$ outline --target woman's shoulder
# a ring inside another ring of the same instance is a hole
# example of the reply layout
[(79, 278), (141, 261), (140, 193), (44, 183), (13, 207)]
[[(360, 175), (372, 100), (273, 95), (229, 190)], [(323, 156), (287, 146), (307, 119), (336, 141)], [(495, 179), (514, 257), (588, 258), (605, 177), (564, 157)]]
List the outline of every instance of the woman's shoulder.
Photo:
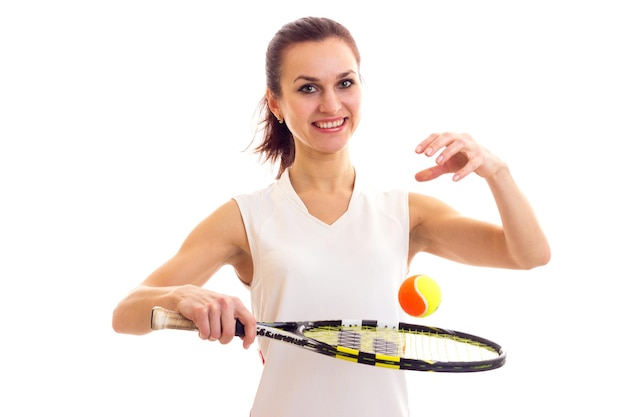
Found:
[(412, 228), (426, 221), (430, 221), (439, 219), (443, 219), (449, 216), (455, 216), (459, 214), (455, 209), (440, 199), (429, 195), (415, 192), (408, 192), (408, 199), (411, 227)]

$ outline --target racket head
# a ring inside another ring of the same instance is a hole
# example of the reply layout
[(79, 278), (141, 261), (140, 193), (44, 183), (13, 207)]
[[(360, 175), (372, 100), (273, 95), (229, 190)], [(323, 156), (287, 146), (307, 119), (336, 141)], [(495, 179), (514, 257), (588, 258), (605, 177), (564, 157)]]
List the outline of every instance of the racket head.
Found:
[(506, 352), (499, 344), (484, 338), (463, 332), (402, 322), (396, 323), (387, 323), (373, 320), (351, 321), (347, 320), (339, 321), (331, 321), (311, 322), (301, 325), (300, 331), (307, 339), (315, 340), (315, 345), (322, 346), (326, 354), (337, 358), (368, 365), (402, 370), (463, 373), (492, 370), (502, 367), (506, 360)]

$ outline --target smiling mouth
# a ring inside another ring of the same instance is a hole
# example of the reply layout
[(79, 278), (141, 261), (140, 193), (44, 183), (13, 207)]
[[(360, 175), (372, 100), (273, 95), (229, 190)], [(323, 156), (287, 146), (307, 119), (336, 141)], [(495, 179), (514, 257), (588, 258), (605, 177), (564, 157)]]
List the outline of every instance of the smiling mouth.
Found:
[(341, 126), (345, 123), (346, 119), (342, 117), (342, 119), (335, 120), (330, 122), (315, 122), (314, 125), (319, 128), (324, 129), (329, 129), (336, 128)]

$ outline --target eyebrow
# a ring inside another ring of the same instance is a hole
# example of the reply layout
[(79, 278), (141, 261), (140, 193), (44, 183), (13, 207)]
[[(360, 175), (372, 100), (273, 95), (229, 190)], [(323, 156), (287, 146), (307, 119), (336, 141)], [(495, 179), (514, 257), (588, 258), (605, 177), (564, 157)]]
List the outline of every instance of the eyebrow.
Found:
[[(302, 80), (309, 82), (318, 82), (319, 80), (318, 78), (312, 77), (310, 76), (303, 75), (296, 77), (293, 82), (294, 84), (299, 81)], [(338, 75), (336, 78), (339, 79), (347, 77), (356, 75), (356, 72), (352, 70), (349, 70)]]

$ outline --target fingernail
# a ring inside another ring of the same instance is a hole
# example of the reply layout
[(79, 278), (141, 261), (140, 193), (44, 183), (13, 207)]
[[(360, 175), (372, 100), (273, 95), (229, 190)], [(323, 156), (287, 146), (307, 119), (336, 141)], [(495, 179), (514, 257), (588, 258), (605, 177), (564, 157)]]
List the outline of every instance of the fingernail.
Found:
[(422, 150), (422, 146), (420, 145), (418, 145), (415, 150), (416, 153), (420, 153)]
[(437, 163), (440, 163), (443, 159), (443, 155), (439, 155), (436, 160)]
[(433, 151), (433, 149), (429, 147), (430, 148), (427, 148), (425, 152), (428, 156), (432, 155)]

